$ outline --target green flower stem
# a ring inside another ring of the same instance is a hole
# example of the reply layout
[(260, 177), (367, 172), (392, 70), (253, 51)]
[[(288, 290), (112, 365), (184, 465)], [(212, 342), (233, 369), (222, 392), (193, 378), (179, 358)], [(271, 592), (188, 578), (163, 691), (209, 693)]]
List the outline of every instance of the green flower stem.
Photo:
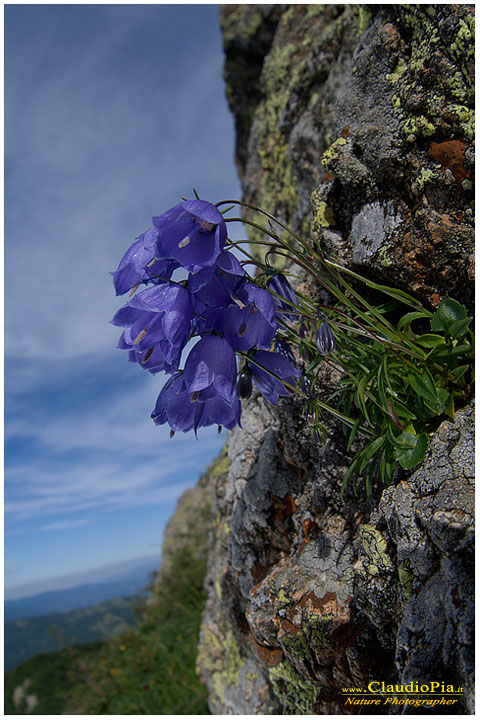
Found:
[(343, 272), (358, 280), (366, 285), (370, 288), (382, 292), (399, 301), (425, 313), (429, 318), (433, 317), (433, 314), (425, 309), (421, 303), (407, 293), (374, 282), (345, 267), (333, 262), (329, 260), (324, 260), (324, 261), (328, 267), (332, 267), (341, 273)]
[[(249, 357), (247, 353), (239, 352), (238, 354), (245, 358), (250, 363), (255, 365), (274, 378), (280, 381), (284, 386), (289, 388), (297, 394), (305, 398), (306, 399), (313, 400), (317, 406), (325, 410), (339, 419), (350, 427), (354, 427), (355, 421), (342, 413), (335, 408), (315, 398), (311, 397), (302, 390), (286, 382), (268, 370), (259, 363)], [(369, 438), (372, 435), (366, 431), (362, 434), (366, 434)]]
[[(417, 309), (425, 310), (420, 303), (406, 294), (373, 282), (356, 273), (326, 259), (317, 253), (301, 238), (283, 223), (266, 211), (244, 202), (227, 200), (220, 202), (217, 206), (224, 204), (236, 204), (261, 213), (278, 224), (295, 238), (308, 254), (308, 257), (315, 257), (326, 270), (332, 274), (376, 319), (394, 337), (398, 339), (404, 339), (388, 321), (341, 277), (339, 271), (349, 274), (369, 287), (380, 291)], [(295, 261), (311, 274), (333, 295), (347, 304), (347, 306), (353, 307), (346, 297), (337, 287), (326, 280), (309, 261), (304, 255), (300, 255), (296, 249), (285, 243), (275, 234), (251, 220), (240, 218), (231, 218), (232, 221), (244, 222), (267, 234), (278, 242), (282, 247), (298, 257)], [(419, 350), (405, 338), (413, 353)], [(360, 315), (365, 320), (365, 315), (357, 308)]]
[[(225, 200), (227, 201), (222, 201), (216, 204), (217, 207), (224, 204), (232, 204), (247, 208), (260, 213), (267, 217), (270, 220), (274, 222), (287, 232), (310, 254), (312, 254), (312, 248), (300, 237), (286, 225), (271, 214), (263, 209), (238, 200)], [(240, 217), (240, 222), (248, 223), (253, 225), (253, 222)], [(258, 229), (265, 231), (262, 227), (255, 224)], [(277, 234), (277, 238), (281, 243), (281, 241)], [(273, 237), (272, 233), (268, 233)], [(288, 244), (284, 244), (289, 248)]]
[[(241, 243), (229, 241), (225, 246), (226, 250), (232, 247), (235, 247), (247, 257), (249, 258), (249, 262), (257, 266), (262, 271), (262, 265), (255, 257), (242, 247), (241, 248)], [(246, 262), (245, 260), (241, 262)]]

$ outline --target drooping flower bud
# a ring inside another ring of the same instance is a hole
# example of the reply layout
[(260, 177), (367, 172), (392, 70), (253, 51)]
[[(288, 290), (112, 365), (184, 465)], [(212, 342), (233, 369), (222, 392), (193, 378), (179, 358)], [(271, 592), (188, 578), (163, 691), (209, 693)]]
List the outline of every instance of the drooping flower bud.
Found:
[(315, 342), (321, 355), (327, 354), (335, 349), (335, 339), (330, 325), (323, 319), (317, 326), (315, 334)]
[[(267, 272), (272, 270), (274, 274), (267, 280), (266, 286), (280, 297), (274, 297), (275, 304), (279, 311), (285, 311), (288, 313), (294, 314), (297, 312), (294, 306), (298, 304), (298, 300), (294, 291), (286, 277), (281, 273), (274, 271), (271, 267), (267, 265)], [(283, 298), (288, 302), (284, 302)]]
[(237, 382), (237, 392), (238, 396), (242, 399), (247, 399), (251, 396), (252, 392), (252, 373), (249, 367), (245, 366), (239, 374)]
[(299, 326), (298, 330), (298, 334), (301, 339), (304, 339), (310, 336), (310, 329), (303, 321)]
[(317, 415), (316, 408), (313, 401), (309, 400), (307, 404), (305, 410), (305, 414), (308, 425), (315, 425), (317, 421)]

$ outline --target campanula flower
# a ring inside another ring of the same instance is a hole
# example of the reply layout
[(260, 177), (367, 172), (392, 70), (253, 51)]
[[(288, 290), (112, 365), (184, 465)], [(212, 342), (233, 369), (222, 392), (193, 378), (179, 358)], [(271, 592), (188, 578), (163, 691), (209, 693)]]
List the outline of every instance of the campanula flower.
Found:
[(290, 385), (295, 386), (296, 380), (302, 373), (294, 367), (290, 361), (278, 353), (259, 350), (252, 357), (251, 370), (258, 388), (262, 395), (272, 404), (276, 404), (279, 396), (286, 396), (291, 395), (293, 391), (284, 385), (284, 381)]
[[(267, 281), (266, 286), (280, 297), (273, 296), (274, 302), (279, 316), (286, 315), (287, 318), (292, 316), (296, 312), (294, 306), (298, 305), (298, 300), (296, 295), (287, 278), (282, 273), (274, 271), (274, 273)], [(287, 302), (281, 299), (284, 298)]]
[(194, 273), (213, 265), (223, 249), (227, 236), (226, 223), (220, 211), (211, 203), (201, 200), (189, 200), (179, 204), (159, 216), (151, 218), (158, 233), (156, 245), (159, 257), (174, 259), (187, 270)]
[(193, 429), (197, 429), (203, 410), (202, 404), (190, 403), (190, 393), (186, 390), (184, 378), (182, 374), (177, 374), (168, 379), (160, 392), (154, 409), (151, 416), (156, 425), (160, 425), (168, 423), (173, 431), (187, 432)]
[(184, 376), (186, 389), (191, 393), (191, 399), (193, 403), (197, 399), (204, 401), (213, 397), (218, 394), (225, 402), (231, 405), (236, 397), (235, 384), (237, 371), (235, 353), (225, 338), (213, 335), (206, 335), (192, 348), (185, 362)]
[(241, 419), (241, 404), (238, 397), (234, 397), (232, 404), (225, 402), (218, 394), (210, 399), (206, 400), (203, 405), (203, 410), (199, 425), (201, 427), (213, 425), (223, 426), (229, 430), (238, 425), (241, 427), (240, 417)]
[(232, 403), (226, 403), (219, 394), (214, 394), (209, 398), (202, 400), (198, 395), (192, 400), (192, 394), (186, 387), (184, 374), (177, 374), (169, 379), (162, 389), (157, 399), (156, 405), (151, 416), (156, 425), (168, 424), (173, 432), (187, 432), (193, 429), (196, 433), (198, 428), (213, 425), (225, 426), (228, 430), (240, 424), (241, 406), (239, 399), (235, 397)]
[(167, 282), (152, 286), (134, 296), (125, 306), (118, 311), (112, 320), (112, 324), (127, 328), (121, 336), (118, 347), (135, 353), (136, 361), (152, 372), (164, 369), (170, 372), (178, 368), (181, 352), (187, 341), (192, 321), (192, 306), (189, 291), (180, 284)]
[(245, 273), (237, 258), (231, 253), (224, 250), (218, 257), (214, 266), (205, 268), (197, 273), (190, 275), (188, 285), (191, 293), (195, 311), (201, 315), (207, 307), (226, 307), (235, 300), (235, 293), (245, 283)]
[(116, 271), (110, 273), (113, 279), (116, 295), (122, 295), (141, 282), (155, 281), (155, 278), (160, 277), (166, 279), (170, 279), (175, 269), (179, 266), (178, 262), (167, 259), (160, 259), (156, 258), (157, 249), (156, 244), (158, 233), (156, 229), (150, 228), (134, 242), (122, 258)]
[(336, 344), (332, 329), (328, 323), (323, 319), (317, 326), (315, 333), (315, 342), (321, 355), (324, 355), (334, 350)]
[(241, 289), (236, 292), (236, 302), (232, 302), (229, 307), (217, 312), (215, 317), (212, 321), (214, 329), (223, 334), (233, 349), (237, 351), (245, 351), (255, 346), (259, 348), (266, 348), (270, 347), (277, 328), (275, 316), (275, 308), (272, 296), (265, 290), (250, 283), (245, 283)]

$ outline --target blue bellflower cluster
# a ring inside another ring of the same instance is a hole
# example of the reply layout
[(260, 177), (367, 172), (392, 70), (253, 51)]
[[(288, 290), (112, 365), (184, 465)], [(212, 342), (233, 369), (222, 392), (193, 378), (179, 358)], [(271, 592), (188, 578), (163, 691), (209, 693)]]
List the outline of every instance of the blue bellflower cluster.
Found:
[[(114, 316), (112, 324), (124, 328), (117, 347), (128, 351), (128, 358), (153, 374), (164, 370), (170, 377), (159, 394), (152, 417), (156, 425), (168, 423), (172, 431), (188, 431), (215, 424), (230, 429), (240, 424), (241, 410), (240, 398), (250, 396), (253, 378), (261, 394), (274, 405), (280, 396), (288, 396), (301, 373), (282, 345), (270, 351), (276, 332), (278, 312), (286, 309), (269, 292), (250, 281), (238, 259), (225, 248), (227, 237), (226, 223), (218, 208), (209, 202), (197, 199), (182, 202), (161, 215), (152, 219), (153, 226), (137, 239), (125, 254), (112, 276), (117, 296), (130, 292), (130, 299)], [(247, 361), (238, 377), (236, 352), (248, 354)], [(291, 287), (285, 297), (282, 282), (276, 281), (275, 292), (294, 302)], [(198, 336), (198, 342), (190, 349), (181, 369), (183, 352), (188, 342)], [(172, 279), (173, 272), (181, 267), (188, 278), (179, 282)], [(136, 293), (141, 283), (147, 287)]]

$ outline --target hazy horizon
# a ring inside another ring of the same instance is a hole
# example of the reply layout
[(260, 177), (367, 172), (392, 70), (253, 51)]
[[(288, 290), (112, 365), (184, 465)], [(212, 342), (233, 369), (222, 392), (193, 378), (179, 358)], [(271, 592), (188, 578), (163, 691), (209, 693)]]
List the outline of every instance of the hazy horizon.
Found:
[(106, 582), (130, 570), (141, 569), (149, 567), (153, 571), (159, 568), (161, 560), (161, 555), (148, 555), (100, 566), (95, 566), (67, 575), (49, 577), (41, 581), (15, 586), (4, 586), (4, 601), (26, 598), (52, 591), (71, 589), (81, 585), (93, 583)]

